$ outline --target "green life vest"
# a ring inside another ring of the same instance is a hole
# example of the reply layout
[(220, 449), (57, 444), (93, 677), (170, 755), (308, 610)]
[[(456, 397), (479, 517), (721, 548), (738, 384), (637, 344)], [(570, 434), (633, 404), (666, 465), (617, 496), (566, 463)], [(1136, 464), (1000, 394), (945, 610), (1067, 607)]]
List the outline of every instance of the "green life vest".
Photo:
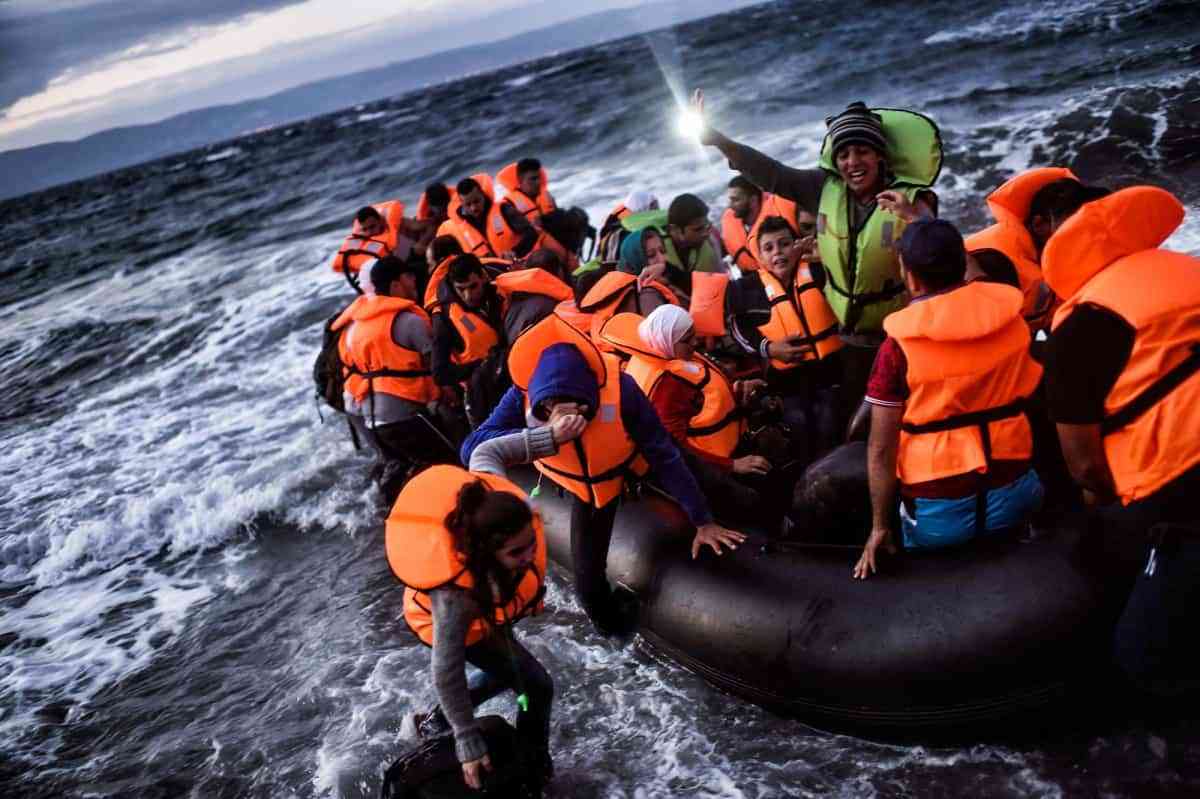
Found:
[[(828, 174), (822, 189), (819, 206), (817, 243), (827, 276), (825, 295), (845, 332), (881, 332), (884, 317), (908, 303), (899, 270), (898, 243), (907, 222), (878, 207), (873, 208), (857, 232), (852, 229), (852, 196), (835, 167), (830, 139), (827, 134), (822, 146), (820, 165)], [(871, 109), (880, 115), (888, 149), (887, 161), (893, 178), (887, 188), (899, 191), (912, 203), (921, 190), (933, 185), (941, 169), (943, 155), (940, 134), (932, 121), (916, 112), (891, 109)]]
[(627, 215), (620, 223), (629, 233), (652, 227), (659, 232), (664, 242), (668, 263), (685, 272), (722, 272), (720, 255), (713, 246), (711, 240), (707, 238), (700, 247), (689, 252), (688, 263), (684, 264), (667, 230), (668, 211), (661, 209), (655, 209)]

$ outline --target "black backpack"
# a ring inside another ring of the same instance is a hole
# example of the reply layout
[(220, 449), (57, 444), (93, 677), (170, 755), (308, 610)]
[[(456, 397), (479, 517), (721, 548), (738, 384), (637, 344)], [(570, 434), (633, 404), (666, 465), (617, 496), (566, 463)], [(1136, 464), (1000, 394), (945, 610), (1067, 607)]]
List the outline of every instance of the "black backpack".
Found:
[(543, 796), (542, 765), (535, 753), (520, 740), (512, 726), (500, 716), (486, 716), (478, 720), (493, 764), (493, 770), (484, 774), (484, 791), (477, 791), (466, 786), (455, 752), (453, 735), (449, 735), (432, 739), (395, 761), (385, 773), (381, 799), (474, 799), (481, 796), (511, 799), (539, 799)]
[(324, 323), (322, 346), (313, 367), (313, 377), (316, 389), (316, 398), (323, 401), (338, 412), (345, 412), (343, 393), (346, 372), (339, 353), (339, 344), (342, 330), (332, 331), (332, 325), (343, 311), (338, 311)]

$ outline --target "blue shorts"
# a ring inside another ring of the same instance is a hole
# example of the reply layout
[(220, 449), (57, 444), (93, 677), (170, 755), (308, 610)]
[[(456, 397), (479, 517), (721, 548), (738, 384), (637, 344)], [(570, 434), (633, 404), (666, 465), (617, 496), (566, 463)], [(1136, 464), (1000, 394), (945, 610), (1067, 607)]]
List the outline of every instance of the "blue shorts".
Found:
[[(976, 496), (952, 499), (937, 499), (917, 498), (912, 501), (916, 513), (911, 516), (902, 502), (900, 512), (903, 545), (907, 549), (932, 549), (964, 543), (976, 536)], [(1017, 527), (1026, 522), (1031, 514), (1039, 508), (1044, 498), (1044, 489), (1034, 470), (1030, 469), (1016, 481), (988, 491), (986, 529), (989, 533)]]

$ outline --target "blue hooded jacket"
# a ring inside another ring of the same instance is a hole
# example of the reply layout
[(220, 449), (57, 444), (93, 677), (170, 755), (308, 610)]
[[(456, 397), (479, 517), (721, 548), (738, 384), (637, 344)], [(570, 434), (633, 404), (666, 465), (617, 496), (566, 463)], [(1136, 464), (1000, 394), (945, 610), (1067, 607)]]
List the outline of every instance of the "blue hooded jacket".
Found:
[[(693, 524), (697, 527), (712, 521), (712, 515), (706, 500), (670, 435), (663, 426), (654, 408), (633, 379), (620, 373), (621, 416), (626, 430), (667, 492), (679, 502)], [(594, 374), (582, 354), (572, 345), (564, 343), (550, 346), (542, 354), (530, 380), (529, 390), (530, 404), (536, 415), (540, 404), (551, 398), (571, 398), (596, 409), (599, 403), (599, 388)], [(472, 452), (482, 442), (526, 428), (525, 397), (515, 385), (507, 391), (486, 421), (465, 440), (460, 452), (462, 463), (469, 464)]]

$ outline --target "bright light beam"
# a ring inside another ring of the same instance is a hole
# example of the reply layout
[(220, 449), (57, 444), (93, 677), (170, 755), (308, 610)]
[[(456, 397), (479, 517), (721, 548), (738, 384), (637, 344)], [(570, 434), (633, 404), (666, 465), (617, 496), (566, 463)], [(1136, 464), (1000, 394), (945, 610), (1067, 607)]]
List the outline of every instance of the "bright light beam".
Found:
[(700, 144), (700, 134), (703, 129), (705, 122), (697, 113), (691, 110), (688, 92), (682, 81), (682, 68), (677, 55), (677, 38), (675, 32), (669, 28), (643, 35), (643, 40), (651, 52), (667, 86), (672, 94), (676, 108), (676, 130), (679, 135), (693, 143), (700, 159), (711, 165), (714, 161), (711, 149)]
[(680, 111), (677, 121), (677, 132), (683, 137), (698, 142), (705, 125), (704, 121), (699, 114), (689, 108), (685, 108)]

